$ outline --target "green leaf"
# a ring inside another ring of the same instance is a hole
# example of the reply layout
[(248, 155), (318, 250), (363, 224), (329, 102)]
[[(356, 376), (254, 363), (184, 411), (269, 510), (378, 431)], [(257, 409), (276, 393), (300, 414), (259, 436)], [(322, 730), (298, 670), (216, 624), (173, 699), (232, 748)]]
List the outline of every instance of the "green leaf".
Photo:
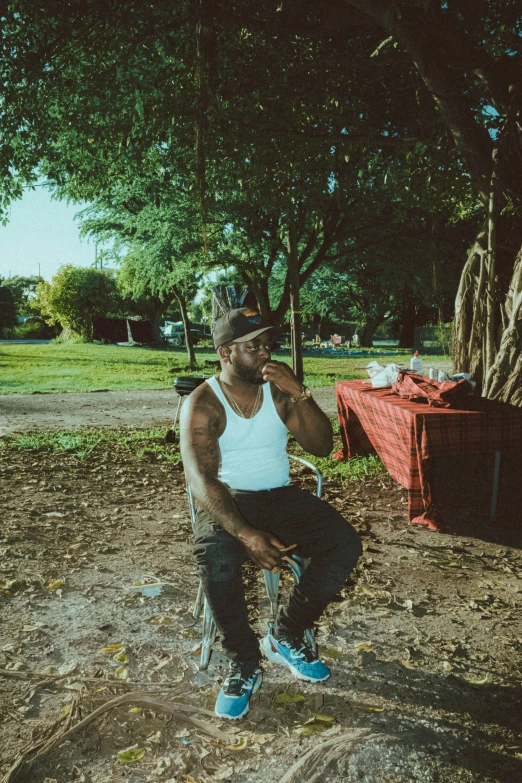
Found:
[(306, 696), (300, 693), (289, 693), (284, 692), (276, 694), (274, 698), (274, 702), (282, 704), (294, 704), (299, 702), (306, 701)]
[(321, 648), (321, 654), (326, 657), (333, 658), (337, 658), (341, 656), (344, 652), (342, 649), (334, 647), (328, 648)]
[(309, 736), (317, 732), (325, 731), (327, 729), (332, 725), (335, 720), (333, 716), (322, 714), (317, 714), (308, 720), (300, 727), (296, 729), (296, 733), (302, 736)]
[(132, 762), (136, 762), (142, 759), (145, 754), (145, 749), (134, 748), (132, 749), (126, 750), (118, 752), (118, 757), (119, 761), (126, 763)]

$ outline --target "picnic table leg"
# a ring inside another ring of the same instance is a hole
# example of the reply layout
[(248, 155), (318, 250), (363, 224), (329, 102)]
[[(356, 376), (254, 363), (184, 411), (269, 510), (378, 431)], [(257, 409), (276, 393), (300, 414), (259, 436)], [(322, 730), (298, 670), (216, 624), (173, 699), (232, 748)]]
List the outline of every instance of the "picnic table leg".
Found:
[(491, 507), (491, 511), (490, 515), (492, 519), (496, 517), (496, 512), (498, 492), (500, 461), (501, 452), (497, 451), (495, 453), (494, 464), (493, 483), (492, 494)]

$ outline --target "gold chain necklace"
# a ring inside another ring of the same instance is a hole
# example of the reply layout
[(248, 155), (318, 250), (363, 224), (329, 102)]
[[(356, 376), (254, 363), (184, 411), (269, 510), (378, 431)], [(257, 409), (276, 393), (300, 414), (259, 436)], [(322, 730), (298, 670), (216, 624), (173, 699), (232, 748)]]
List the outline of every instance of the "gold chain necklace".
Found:
[(260, 406), (260, 402), (262, 389), (262, 385), (259, 385), (258, 390), (251, 415), (249, 417), (245, 416), (245, 415), (231, 393), (226, 387), (225, 383), (220, 379), (220, 385), (225, 394), (227, 398), (231, 403), (235, 412), (241, 417), (245, 419), (254, 417), (258, 411)]

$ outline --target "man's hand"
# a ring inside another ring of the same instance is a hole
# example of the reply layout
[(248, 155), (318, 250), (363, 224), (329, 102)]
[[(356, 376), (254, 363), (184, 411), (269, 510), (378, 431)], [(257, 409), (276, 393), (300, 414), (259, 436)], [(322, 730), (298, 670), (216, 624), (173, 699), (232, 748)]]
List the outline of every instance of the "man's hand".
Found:
[(286, 551), (285, 546), (281, 541), (271, 534), (260, 530), (255, 530), (242, 535), (238, 537), (241, 542), (244, 546), (250, 558), (257, 566), (271, 571), (279, 569), (283, 565), (281, 556), (282, 552)]
[(260, 369), (265, 382), (269, 381), (273, 383), (283, 392), (293, 396), (297, 396), (301, 393), (302, 385), (299, 381), (290, 367), (286, 363), (270, 360)]

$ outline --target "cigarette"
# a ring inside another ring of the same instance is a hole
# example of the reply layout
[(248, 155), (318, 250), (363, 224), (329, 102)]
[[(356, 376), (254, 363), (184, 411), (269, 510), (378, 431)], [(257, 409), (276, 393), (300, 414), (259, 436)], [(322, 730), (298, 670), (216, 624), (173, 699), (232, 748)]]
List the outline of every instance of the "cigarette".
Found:
[(289, 551), (296, 548), (298, 545), (299, 544), (295, 544), (279, 549), (279, 552), (284, 552)]

